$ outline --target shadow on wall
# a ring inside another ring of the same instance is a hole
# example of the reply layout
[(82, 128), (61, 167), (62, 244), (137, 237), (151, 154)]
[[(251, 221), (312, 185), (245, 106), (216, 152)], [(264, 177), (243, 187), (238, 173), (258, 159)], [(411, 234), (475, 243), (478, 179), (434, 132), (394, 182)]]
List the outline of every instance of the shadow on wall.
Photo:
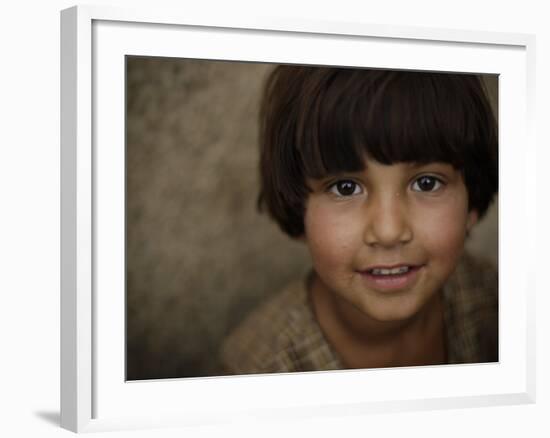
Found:
[[(260, 90), (271, 65), (251, 63), (131, 57), (127, 59), (127, 179), (126, 204), (127, 260), (127, 376), (128, 380), (217, 375), (217, 353), (222, 338), (259, 302), (305, 272), (310, 264), (304, 244), (289, 240), (266, 216), (257, 214), (256, 203), (258, 188), (257, 159), (257, 118)], [(497, 246), (497, 211), (495, 206), (473, 234), (469, 247), (496, 262)], [(496, 78), (488, 84), (496, 94)]]

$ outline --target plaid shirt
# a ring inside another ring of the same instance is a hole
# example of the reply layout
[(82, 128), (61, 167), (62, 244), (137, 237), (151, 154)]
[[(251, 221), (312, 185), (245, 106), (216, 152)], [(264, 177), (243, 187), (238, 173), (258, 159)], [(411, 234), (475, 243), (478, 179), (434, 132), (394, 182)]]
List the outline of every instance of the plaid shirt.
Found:
[[(251, 313), (245, 320), (224, 342), (221, 357), (223, 374), (242, 374), (345, 369), (338, 355), (327, 341), (311, 309), (306, 286), (307, 281), (302, 280), (291, 285)], [(491, 265), (480, 262), (465, 253), (455, 271), (443, 288), (445, 336), (447, 353), (447, 364), (498, 362), (498, 274)]]

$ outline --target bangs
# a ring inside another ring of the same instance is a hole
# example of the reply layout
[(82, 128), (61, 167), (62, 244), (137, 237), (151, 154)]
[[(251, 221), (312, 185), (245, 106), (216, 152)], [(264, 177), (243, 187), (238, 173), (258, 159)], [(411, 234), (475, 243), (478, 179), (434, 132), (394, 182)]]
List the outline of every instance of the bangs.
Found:
[(297, 104), (300, 109), (296, 127), (296, 144), (305, 176), (312, 178), (321, 178), (331, 174), (364, 170), (364, 161), (367, 157), (383, 164), (391, 164), (401, 162), (445, 162), (460, 170), (465, 166), (464, 157), (475, 156), (476, 143), (487, 141), (479, 136), (486, 136), (487, 126), (491, 125), (489, 104), (479, 98), (483, 95), (480, 81), (475, 75), (372, 70), (319, 68), (309, 72), (311, 80), (304, 83)]

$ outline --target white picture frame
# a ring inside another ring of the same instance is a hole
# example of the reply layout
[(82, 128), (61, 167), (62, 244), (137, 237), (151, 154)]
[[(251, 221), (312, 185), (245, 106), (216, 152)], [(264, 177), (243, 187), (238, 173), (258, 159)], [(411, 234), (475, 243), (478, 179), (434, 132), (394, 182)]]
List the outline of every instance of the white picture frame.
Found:
[[(77, 432), (234, 422), (335, 415), (529, 403), (535, 401), (535, 348), (534, 261), (524, 255), (535, 254), (535, 144), (533, 132), (534, 110), (534, 55), (535, 39), (533, 35), (376, 25), (363, 23), (318, 22), (292, 18), (196, 16), (192, 13), (79, 6), (61, 11), (61, 427)], [(124, 382), (124, 57), (128, 55), (345, 65), (499, 74), (499, 106), (500, 182), (499, 207), (500, 363), (451, 366), (246, 376), (176, 379), (140, 382)], [(512, 145), (522, 144), (521, 153)]]

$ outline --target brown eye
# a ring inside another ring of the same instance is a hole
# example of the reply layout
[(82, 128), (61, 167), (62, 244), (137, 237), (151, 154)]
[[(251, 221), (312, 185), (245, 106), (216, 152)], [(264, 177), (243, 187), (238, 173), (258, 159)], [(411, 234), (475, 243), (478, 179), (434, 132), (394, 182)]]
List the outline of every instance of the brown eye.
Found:
[(359, 185), (353, 181), (349, 180), (342, 180), (337, 182), (330, 187), (330, 192), (331, 192), (338, 196), (345, 197), (355, 195), (361, 193), (361, 189)]
[(415, 180), (413, 184), (413, 190), (417, 191), (426, 192), (432, 192), (440, 189), (442, 184), (441, 180), (435, 177), (425, 175), (427, 176), (422, 176)]

